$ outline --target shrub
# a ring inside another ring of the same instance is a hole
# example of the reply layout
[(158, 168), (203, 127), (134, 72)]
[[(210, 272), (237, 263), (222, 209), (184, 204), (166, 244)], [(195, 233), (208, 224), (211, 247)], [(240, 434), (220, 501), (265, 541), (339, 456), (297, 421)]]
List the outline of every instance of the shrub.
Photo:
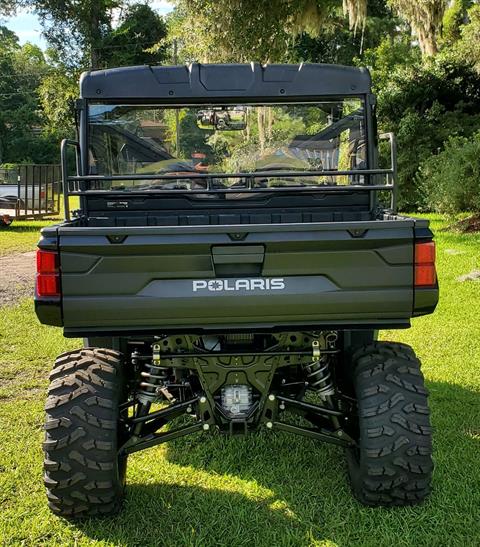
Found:
[(399, 207), (404, 210), (414, 210), (422, 207), (422, 191), (418, 186), (417, 175), (419, 166), (426, 161), (428, 157), (443, 149), (444, 144), (450, 136), (462, 136), (468, 138), (480, 128), (480, 74), (470, 65), (450, 54), (439, 55), (436, 59), (406, 66), (400, 66), (394, 69), (379, 91), (378, 111), (379, 125), (382, 130), (394, 130), (398, 139), (398, 159)]
[(422, 191), (427, 207), (440, 213), (454, 214), (464, 211), (480, 212), (480, 130), (470, 138), (460, 137), (450, 137), (446, 143), (444, 149), (438, 154), (430, 157), (423, 162), (419, 170), (417, 180)]

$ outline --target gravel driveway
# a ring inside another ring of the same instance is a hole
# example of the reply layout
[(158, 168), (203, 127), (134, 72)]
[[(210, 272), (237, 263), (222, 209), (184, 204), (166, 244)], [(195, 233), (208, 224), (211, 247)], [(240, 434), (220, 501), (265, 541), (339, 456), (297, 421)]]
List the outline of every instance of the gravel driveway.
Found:
[(0, 307), (18, 302), (21, 298), (33, 296), (35, 269), (35, 251), (31, 251), (26, 253), (16, 254), (0, 257)]

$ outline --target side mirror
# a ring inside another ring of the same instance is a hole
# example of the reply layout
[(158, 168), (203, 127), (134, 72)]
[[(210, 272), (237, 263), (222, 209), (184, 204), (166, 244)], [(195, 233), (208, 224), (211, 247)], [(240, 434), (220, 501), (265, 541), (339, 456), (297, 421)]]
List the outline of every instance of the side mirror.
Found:
[(230, 131), (244, 130), (246, 127), (246, 108), (241, 106), (239, 107), (219, 107), (211, 109), (199, 111), (197, 114), (197, 125), (200, 129), (207, 130)]

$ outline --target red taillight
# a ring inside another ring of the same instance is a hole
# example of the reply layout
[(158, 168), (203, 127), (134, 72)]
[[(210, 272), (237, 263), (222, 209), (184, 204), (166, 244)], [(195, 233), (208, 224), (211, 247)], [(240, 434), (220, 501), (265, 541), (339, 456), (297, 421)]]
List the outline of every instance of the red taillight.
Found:
[(37, 262), (37, 273), (39, 274), (58, 273), (58, 253), (54, 251), (48, 251), (39, 249), (36, 256)]
[(38, 296), (43, 297), (60, 297), (60, 279), (58, 274), (37, 274), (37, 292)]
[(435, 255), (435, 243), (432, 241), (415, 244), (415, 287), (430, 287), (435, 286), (436, 282)]
[(54, 251), (49, 251), (38, 249), (36, 258), (37, 260), (36, 292), (39, 297), (60, 297), (60, 278), (58, 253)]

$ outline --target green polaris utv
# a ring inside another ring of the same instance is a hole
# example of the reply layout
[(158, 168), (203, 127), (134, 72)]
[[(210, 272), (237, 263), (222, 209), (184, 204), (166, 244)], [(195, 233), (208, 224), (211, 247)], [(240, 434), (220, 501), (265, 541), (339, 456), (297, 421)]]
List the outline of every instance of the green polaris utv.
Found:
[[(249, 435), (259, 430), (300, 435), (344, 447), (354, 497), (369, 506), (403, 506), (422, 502), (431, 490), (432, 445), (427, 396), (419, 360), (408, 345), (377, 340), (379, 329), (408, 329), (412, 317), (433, 313), (438, 299), (433, 236), (426, 221), (396, 214), (396, 153), (393, 135), (377, 135), (374, 97), (368, 70), (326, 65), (194, 64), (187, 66), (121, 68), (83, 73), (77, 105), (78, 140), (62, 142), (65, 221), (44, 229), (38, 247), (35, 306), (41, 323), (63, 327), (64, 336), (84, 339), (83, 347), (60, 355), (54, 364), (46, 407), (45, 480), (51, 510), (71, 518), (114, 513), (122, 504), (128, 455), (189, 434)], [(378, 151), (380, 138), (391, 149), (387, 168)], [(67, 150), (76, 151), (77, 173), (68, 173)], [(77, 196), (80, 208), (70, 212), (69, 196)]]

